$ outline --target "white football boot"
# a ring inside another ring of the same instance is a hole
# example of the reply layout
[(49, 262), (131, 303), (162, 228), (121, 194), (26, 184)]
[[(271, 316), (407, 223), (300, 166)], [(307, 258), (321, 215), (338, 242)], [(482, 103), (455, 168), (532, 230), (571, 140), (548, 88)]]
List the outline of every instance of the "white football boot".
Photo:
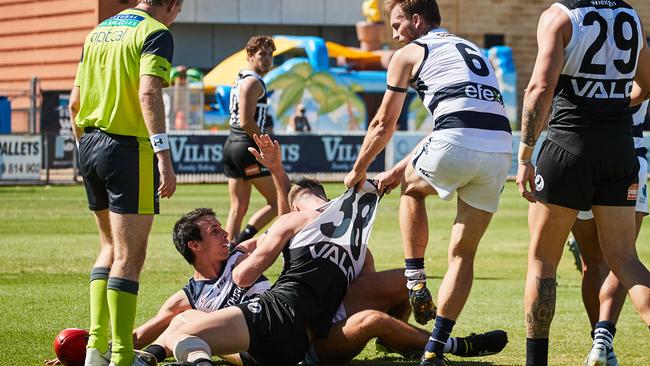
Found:
[(605, 349), (600, 347), (592, 347), (592, 348), (586, 359), (583, 364), (585, 366), (607, 366), (608, 362), (607, 357), (607, 353)]
[(87, 348), (85, 357), (84, 366), (109, 366), (111, 356), (111, 352), (110, 347), (105, 353), (101, 353), (98, 349), (94, 348)]

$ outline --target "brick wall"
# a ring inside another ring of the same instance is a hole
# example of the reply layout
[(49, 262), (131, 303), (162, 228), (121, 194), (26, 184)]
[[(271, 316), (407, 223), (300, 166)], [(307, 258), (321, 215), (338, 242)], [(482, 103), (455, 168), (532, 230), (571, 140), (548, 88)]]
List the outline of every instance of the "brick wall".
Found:
[(0, 95), (9, 95), (12, 103), (12, 131), (17, 132), (28, 131), (28, 124), (30, 100), (27, 95), (32, 77), (38, 77), (41, 81), (40, 87), (44, 90), (62, 90), (71, 88), (84, 39), (86, 35), (98, 22), (123, 9), (135, 4), (136, 0), (0, 0)]

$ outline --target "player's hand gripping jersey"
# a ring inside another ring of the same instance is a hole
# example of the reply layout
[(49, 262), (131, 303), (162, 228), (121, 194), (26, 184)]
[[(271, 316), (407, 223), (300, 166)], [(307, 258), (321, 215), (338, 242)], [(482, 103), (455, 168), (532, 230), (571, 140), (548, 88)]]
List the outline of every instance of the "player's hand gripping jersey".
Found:
[(272, 291), (291, 304), (295, 304), (297, 310), (304, 314), (308, 326), (319, 336), (326, 336), (329, 331), (333, 317), (339, 307), (349, 285), (359, 274), (365, 261), (367, 245), (375, 218), (376, 208), (380, 195), (374, 185), (368, 181), (358, 193), (352, 187), (340, 197), (328, 203), (321, 214), (311, 223), (300, 231), (289, 243), (283, 251), (284, 268)]

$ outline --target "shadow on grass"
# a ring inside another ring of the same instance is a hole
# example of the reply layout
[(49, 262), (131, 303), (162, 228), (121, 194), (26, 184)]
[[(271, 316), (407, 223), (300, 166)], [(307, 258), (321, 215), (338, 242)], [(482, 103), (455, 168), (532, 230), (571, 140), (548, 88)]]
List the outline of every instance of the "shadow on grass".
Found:
[[(401, 357), (384, 357), (379, 359), (353, 360), (345, 364), (318, 364), (322, 366), (340, 366), (344, 365), (353, 366), (391, 366), (389, 365), (415, 366), (419, 365), (419, 360), (408, 360)], [(516, 365), (500, 364), (484, 361), (474, 361), (450, 360), (451, 366), (514, 366)], [(224, 361), (214, 361), (215, 365), (232, 365)]]
[[(498, 280), (503, 280), (506, 278), (504, 277), (485, 277), (478, 276), (474, 277), (474, 280), (483, 280), (487, 281)], [(435, 275), (431, 276), (426, 276), (427, 279), (436, 279), (440, 280), (444, 277), (439, 275), (438, 275)]]
[[(379, 359), (353, 360), (344, 365), (355, 366), (387, 366), (392, 365), (415, 366), (419, 365), (419, 360), (408, 360), (401, 357), (383, 357)], [(483, 361), (476, 361), (450, 360), (450, 364), (453, 366), (516, 366), (512, 365), (495, 364), (491, 362)], [(336, 366), (334, 365), (328, 365), (331, 366)]]

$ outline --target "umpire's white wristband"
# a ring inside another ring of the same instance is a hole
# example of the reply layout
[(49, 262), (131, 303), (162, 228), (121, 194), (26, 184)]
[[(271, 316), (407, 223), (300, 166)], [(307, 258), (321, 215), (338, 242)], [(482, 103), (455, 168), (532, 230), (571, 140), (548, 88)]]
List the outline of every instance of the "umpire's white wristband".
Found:
[(155, 153), (161, 151), (167, 150), (170, 148), (168, 136), (166, 133), (162, 133), (154, 135), (153, 135), (149, 137), (151, 144), (152, 144), (153, 150)]

